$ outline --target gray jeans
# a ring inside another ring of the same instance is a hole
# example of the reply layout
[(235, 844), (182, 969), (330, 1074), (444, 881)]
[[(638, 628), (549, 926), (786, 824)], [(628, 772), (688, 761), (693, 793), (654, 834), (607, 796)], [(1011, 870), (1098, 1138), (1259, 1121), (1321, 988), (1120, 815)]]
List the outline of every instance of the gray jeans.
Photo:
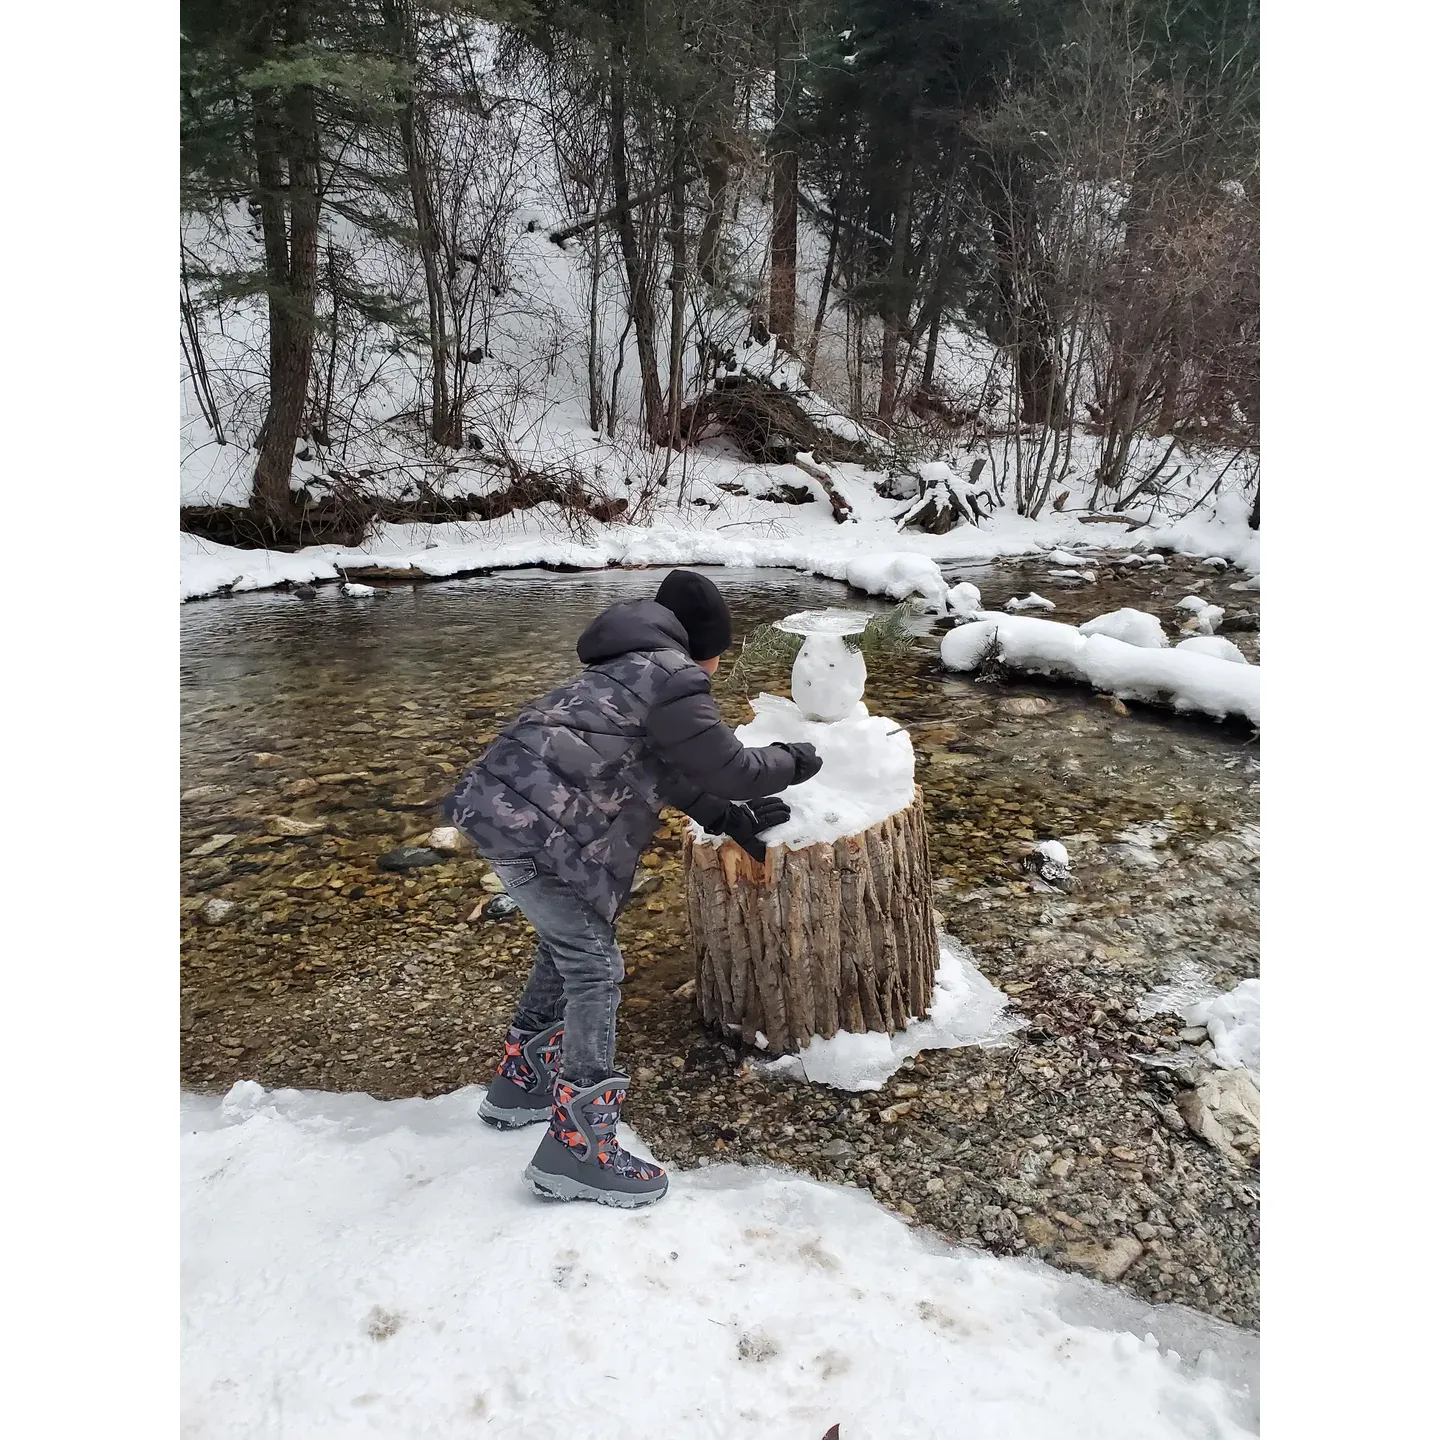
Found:
[(564, 1019), (561, 1072), (565, 1079), (584, 1087), (614, 1076), (615, 1028), (624, 966), (612, 926), (566, 884), (528, 859), (497, 859), (490, 862), (507, 891), (536, 930), (538, 942), (530, 975), (512, 1023), (522, 1031), (533, 1032)]

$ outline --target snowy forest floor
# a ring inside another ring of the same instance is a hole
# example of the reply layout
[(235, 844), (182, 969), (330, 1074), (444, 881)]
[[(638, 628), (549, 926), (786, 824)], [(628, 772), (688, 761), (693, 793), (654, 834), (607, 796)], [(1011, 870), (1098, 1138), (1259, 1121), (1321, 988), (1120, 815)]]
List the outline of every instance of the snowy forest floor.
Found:
[[(1258, 1181), (1187, 1132), (1170, 1072), (1152, 1063), (1180, 1050), (1183, 1021), (1142, 1005), (1154, 987), (1196, 974), (1216, 990), (1258, 973), (1257, 759), (1248, 729), (1130, 709), (1064, 684), (985, 685), (940, 669), (933, 635), (912, 655), (871, 668), (870, 706), (911, 729), (926, 797), (942, 926), (962, 939), (1026, 1022), (1011, 1047), (926, 1052), (874, 1093), (855, 1096), (769, 1074), (701, 1029), (682, 987), (690, 977), (675, 818), (646, 857), (640, 895), (621, 921), (628, 971), (619, 1052), (636, 1079), (628, 1117), (665, 1163), (686, 1173), (722, 1162), (779, 1165), (866, 1190), (905, 1220), (962, 1241), (1096, 1275), (1112, 1269), (1118, 1245), (1137, 1246), (1123, 1283), (1150, 1303), (1178, 1302), (1246, 1326), (1257, 1324)], [(260, 594), (185, 608), (182, 833), (182, 1080), (212, 1094), (241, 1081), (397, 1098), (440, 1095), (483, 1081), (527, 967), (531, 941), (522, 922), (466, 922), (487, 891), (484, 863), (465, 857), (397, 876), (376, 871), (376, 857), (437, 824), (437, 800), (517, 702), (573, 673), (573, 639), (594, 609), (654, 587), (654, 575), (611, 571), (592, 576), (522, 575), (383, 589), (370, 601)], [(1258, 595), (1227, 596), (1228, 575), (1177, 559), (1108, 575), (1097, 585), (1061, 588), (1038, 560), (968, 570), (990, 606), (1038, 588), (1070, 622), (1125, 604), (1154, 610), (1174, 629), (1176, 599), (1200, 592), (1258, 607)], [(740, 632), (791, 610), (846, 598), (841, 586), (775, 571), (720, 571)], [(1074, 886), (1065, 894), (1022, 874), (1017, 863), (1033, 840), (1055, 837), (1071, 850)], [(721, 706), (733, 723), (749, 718), (744, 694), (723, 689)], [(221, 924), (205, 924), (207, 903), (230, 902)], [(1255, 632), (1235, 637), (1257, 658)]]

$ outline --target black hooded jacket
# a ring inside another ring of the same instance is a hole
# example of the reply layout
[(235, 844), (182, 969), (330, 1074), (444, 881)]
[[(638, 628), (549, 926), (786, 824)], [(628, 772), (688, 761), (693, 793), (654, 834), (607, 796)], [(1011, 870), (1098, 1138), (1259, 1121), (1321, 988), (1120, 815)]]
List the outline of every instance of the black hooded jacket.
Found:
[(444, 807), (449, 818), (491, 859), (528, 858), (565, 881), (612, 923), (630, 893), (638, 857), (656, 830), (663, 805), (674, 805), (711, 829), (718, 828), (729, 802), (777, 794), (794, 782), (794, 760), (780, 747), (746, 748), (720, 716), (705, 672), (688, 656), (684, 629), (673, 613), (652, 599), (619, 603), (597, 617), (581, 636), (576, 650), (586, 668), (578, 677), (525, 707), (464, 775)]

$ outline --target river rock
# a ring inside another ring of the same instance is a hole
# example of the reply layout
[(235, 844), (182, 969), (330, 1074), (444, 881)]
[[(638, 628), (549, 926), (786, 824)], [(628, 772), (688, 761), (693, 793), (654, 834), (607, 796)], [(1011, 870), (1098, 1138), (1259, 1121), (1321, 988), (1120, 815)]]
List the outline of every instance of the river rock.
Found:
[(495, 921), (507, 919), (519, 911), (519, 905), (507, 894), (498, 894), (486, 904), (482, 913), (486, 920)]
[(1201, 1078), (1194, 1089), (1182, 1091), (1176, 1098), (1177, 1108), (1191, 1130), (1237, 1165), (1246, 1166), (1260, 1150), (1260, 1093), (1248, 1069), (1217, 1070)]
[(196, 847), (189, 852), (190, 858), (202, 858), (215, 853), (236, 839), (236, 834), (219, 834), (213, 836)]
[(434, 829), (425, 836), (421, 845), (446, 854), (462, 854), (473, 853), (474, 848), (472, 843), (464, 833), (455, 826), (442, 826)]
[(1022, 1229), (1032, 1245), (1039, 1247), (1047, 1247), (1055, 1245), (1061, 1239), (1061, 1233), (1056, 1225), (1045, 1216), (1033, 1213), (1024, 1217), (1022, 1221)]
[(290, 799), (304, 798), (317, 792), (320, 787), (319, 782), (311, 777), (301, 777), (283, 786), (280, 793), (284, 797)]
[(1069, 855), (1063, 844), (1055, 840), (1048, 840), (1035, 844), (1022, 862), (1022, 868), (1037, 875), (1047, 883), (1059, 885), (1069, 879)]
[(393, 872), (401, 872), (445, 863), (447, 857), (439, 851), (428, 847), (402, 846), (379, 856), (377, 863), (380, 869)]
[(284, 837), (302, 837), (318, 834), (326, 829), (325, 821), (306, 821), (291, 817), (277, 815), (268, 818), (266, 822), (266, 831), (269, 835)]
[(1054, 708), (1050, 700), (1037, 696), (1010, 697), (1001, 702), (1000, 709), (1008, 715), (1020, 717), (1044, 714)]
[(1073, 1264), (1094, 1274), (1098, 1279), (1112, 1283), (1118, 1281), (1144, 1252), (1143, 1244), (1132, 1236), (1122, 1236), (1108, 1246), (1090, 1242), (1072, 1243), (1066, 1247), (1066, 1258)]
[(292, 593), (298, 598), (305, 600), (311, 600), (316, 598), (317, 592), (316, 588), (312, 585), (307, 583), (300, 583), (293, 587)]
[(201, 917), (206, 925), (218, 925), (224, 922), (236, 908), (236, 902), (222, 898), (216, 897), (207, 901), (201, 912)]

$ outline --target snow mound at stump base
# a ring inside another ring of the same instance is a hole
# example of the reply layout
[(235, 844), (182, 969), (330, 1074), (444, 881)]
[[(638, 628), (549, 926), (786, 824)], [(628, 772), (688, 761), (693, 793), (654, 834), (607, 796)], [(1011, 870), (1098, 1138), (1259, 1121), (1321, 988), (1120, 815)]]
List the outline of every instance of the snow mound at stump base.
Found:
[(882, 1032), (839, 1032), (832, 1038), (815, 1037), (797, 1054), (782, 1056), (764, 1067), (769, 1071), (852, 1092), (877, 1091), (897, 1072), (906, 1059), (926, 1050), (1001, 1045), (1026, 1022), (1007, 1010), (1008, 998), (980, 972), (969, 949), (942, 933), (930, 1013), (924, 1019), (912, 1019), (906, 1029), (892, 1036)]

